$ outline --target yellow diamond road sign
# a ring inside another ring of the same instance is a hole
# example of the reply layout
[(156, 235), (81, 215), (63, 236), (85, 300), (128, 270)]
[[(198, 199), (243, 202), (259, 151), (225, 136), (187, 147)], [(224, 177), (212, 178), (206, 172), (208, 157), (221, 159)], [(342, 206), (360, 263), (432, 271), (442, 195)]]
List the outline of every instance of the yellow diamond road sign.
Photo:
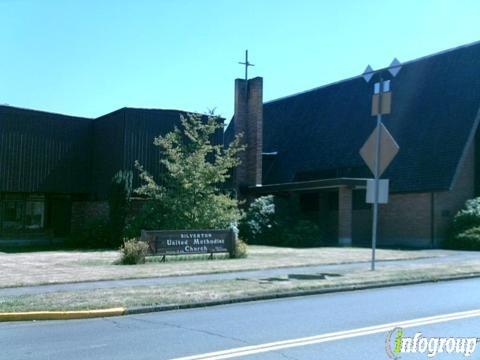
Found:
[(382, 174), (399, 151), (399, 147), (392, 136), (384, 125), (380, 123), (380, 126), (376, 127), (363, 146), (360, 150), (360, 155), (375, 176), (375, 157), (377, 132), (380, 127), (380, 144), (379, 165), (379, 172), (378, 176), (381, 176)]

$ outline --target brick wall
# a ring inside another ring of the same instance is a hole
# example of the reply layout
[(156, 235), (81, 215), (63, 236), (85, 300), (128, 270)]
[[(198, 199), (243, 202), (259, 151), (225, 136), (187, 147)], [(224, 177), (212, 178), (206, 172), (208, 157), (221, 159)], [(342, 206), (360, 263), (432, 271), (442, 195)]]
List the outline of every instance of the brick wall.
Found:
[(389, 203), (379, 206), (379, 230), (378, 245), (402, 245), (416, 247), (429, 247), (431, 243), (431, 193), (402, 193), (400, 194), (390, 194)]
[[(263, 143), (262, 139), (263, 123), (263, 79), (259, 77), (251, 79), (246, 84), (245, 80), (235, 79), (235, 103), (234, 126), (235, 134), (243, 134), (243, 143), (247, 145), (246, 151), (240, 154), (241, 163), (234, 172), (235, 183), (237, 187), (256, 185), (262, 183), (262, 151)], [(248, 93), (245, 89), (248, 83)]]
[[(388, 245), (394, 245), (398, 244), (416, 247), (438, 247), (445, 237), (448, 228), (456, 212), (463, 207), (466, 200), (474, 197), (474, 147), (473, 142), (460, 165), (456, 180), (450, 191), (430, 193), (411, 193), (391, 194), (388, 204), (379, 206), (379, 244)], [(433, 226), (432, 223), (432, 205), (433, 207)]]
[(76, 201), (72, 203), (71, 231), (71, 233), (75, 232), (82, 228), (82, 226), (92, 220), (99, 219), (108, 219), (109, 206), (107, 201)]
[(352, 244), (352, 189), (345, 187), (340, 187), (338, 193), (338, 244), (343, 246)]
[[(109, 214), (109, 205), (107, 201), (77, 201), (72, 203), (71, 232), (76, 231), (82, 228), (83, 225), (94, 219), (101, 219), (108, 220)], [(145, 199), (133, 198), (130, 203), (130, 208), (129, 213), (127, 216), (127, 222), (132, 219), (133, 216), (139, 212), (145, 203)]]

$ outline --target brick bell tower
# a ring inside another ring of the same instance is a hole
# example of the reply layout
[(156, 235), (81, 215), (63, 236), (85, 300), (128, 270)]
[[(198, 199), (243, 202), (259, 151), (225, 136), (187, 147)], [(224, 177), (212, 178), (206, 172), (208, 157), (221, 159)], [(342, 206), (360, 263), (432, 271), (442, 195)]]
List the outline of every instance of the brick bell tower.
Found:
[(243, 134), (242, 141), (247, 147), (245, 151), (240, 154), (241, 163), (236, 169), (234, 173), (234, 179), (235, 185), (240, 196), (244, 197), (249, 186), (262, 185), (262, 179), (263, 121), (263, 80), (260, 76), (248, 80), (246, 75), (246, 79), (235, 79), (235, 111), (233, 119), (234, 131), (235, 135), (239, 134)]

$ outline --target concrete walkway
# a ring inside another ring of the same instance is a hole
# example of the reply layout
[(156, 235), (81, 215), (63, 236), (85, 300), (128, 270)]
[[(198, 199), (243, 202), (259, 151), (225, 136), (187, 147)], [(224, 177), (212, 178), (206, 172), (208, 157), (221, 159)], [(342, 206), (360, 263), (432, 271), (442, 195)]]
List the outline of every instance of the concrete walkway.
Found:
[[(20, 296), (25, 295), (84, 290), (145, 286), (154, 286), (197, 282), (240, 279), (262, 279), (282, 276), (326, 273), (341, 274), (353, 271), (370, 270), (370, 262), (356, 262), (345, 264), (281, 268), (260, 270), (184, 276), (174, 276), (136, 279), (112, 280), (59, 284), (31, 286), (25, 287), (0, 288), (0, 297), (5, 296)], [(429, 258), (406, 260), (377, 261), (376, 265), (377, 269), (387, 269), (392, 268), (403, 269), (421, 266), (448, 264), (457, 265), (464, 262), (480, 261), (480, 252), (448, 251), (444, 256)]]

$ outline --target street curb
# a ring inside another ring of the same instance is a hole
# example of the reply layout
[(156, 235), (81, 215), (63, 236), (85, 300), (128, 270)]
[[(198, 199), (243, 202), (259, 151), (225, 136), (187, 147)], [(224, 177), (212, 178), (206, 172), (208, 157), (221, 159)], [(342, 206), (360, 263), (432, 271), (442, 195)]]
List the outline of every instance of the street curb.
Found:
[(141, 307), (125, 308), (125, 315), (129, 315), (168, 311), (207, 307), (257, 301), (272, 300), (286, 298), (325, 294), (360, 290), (364, 290), (417, 284), (470, 279), (480, 277), (480, 273), (474, 273), (472, 274), (446, 277), (445, 278), (408, 280), (392, 282), (379, 282), (371, 284), (343, 286), (334, 288), (311, 290), (289, 292), (254, 296), (237, 298), (185, 304), (171, 305), (158, 305)]
[(0, 313), (0, 322), (13, 321), (54, 320), (61, 320), (80, 319), (104, 317), (130, 315), (177, 310), (207, 307), (240, 303), (306, 296), (361, 290), (365, 290), (408, 285), (470, 279), (480, 277), (480, 272), (465, 275), (451, 276), (428, 279), (420, 279), (384, 282), (378, 282), (360, 285), (350, 285), (334, 287), (323, 289), (296, 291), (235, 298), (185, 304), (167, 305), (159, 305), (139, 307), (127, 308), (120, 307), (116, 308), (91, 310), (77, 311), (48, 311)]
[(120, 316), (126, 314), (126, 309), (122, 307), (117, 308), (75, 311), (44, 311), (24, 312), (0, 313), (0, 322), (11, 321), (21, 321), (44, 320), (61, 320), (80, 319), (101, 317)]

